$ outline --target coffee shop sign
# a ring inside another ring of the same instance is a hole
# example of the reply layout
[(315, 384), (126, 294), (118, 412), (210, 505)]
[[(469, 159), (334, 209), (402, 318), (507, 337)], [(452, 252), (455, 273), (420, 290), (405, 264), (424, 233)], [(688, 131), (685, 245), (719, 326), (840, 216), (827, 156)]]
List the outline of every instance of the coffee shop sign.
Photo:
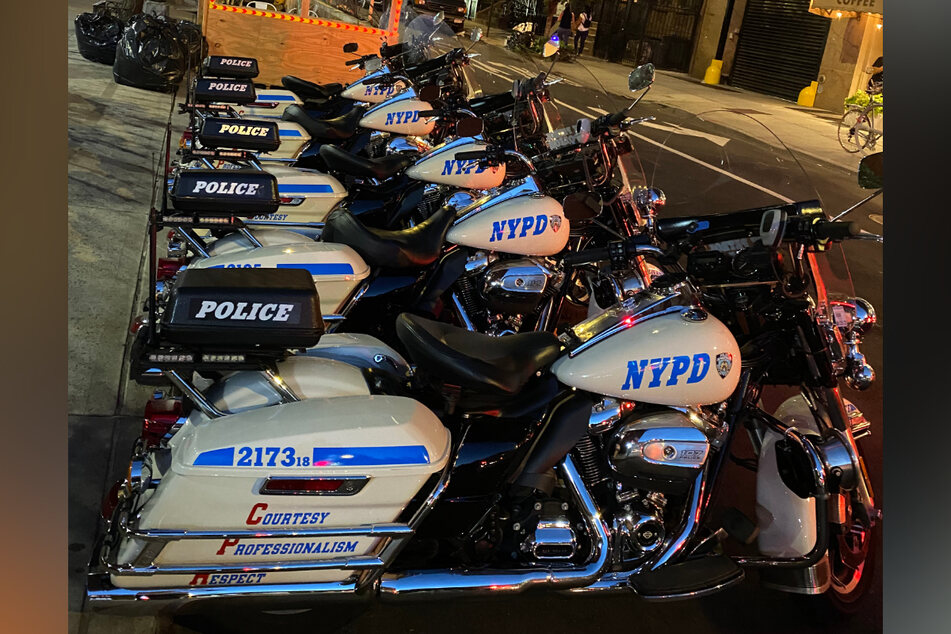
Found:
[(884, 0), (811, 0), (811, 9), (817, 9), (829, 11), (848, 11), (874, 13), (882, 14), (883, 8)]

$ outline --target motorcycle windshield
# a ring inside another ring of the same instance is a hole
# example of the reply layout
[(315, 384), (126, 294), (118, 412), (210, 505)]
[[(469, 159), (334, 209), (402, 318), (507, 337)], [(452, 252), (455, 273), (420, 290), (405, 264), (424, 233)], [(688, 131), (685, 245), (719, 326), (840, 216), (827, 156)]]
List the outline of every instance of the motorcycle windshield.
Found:
[(563, 117), (562, 109), (552, 94), (552, 88), (559, 80), (551, 72), (555, 59), (545, 57), (533, 50), (524, 48), (510, 48), (503, 67), (511, 81), (511, 90), (515, 101), (512, 111), (512, 129), (515, 148), (530, 155), (535, 155), (547, 148), (545, 144), (527, 143), (527, 139), (545, 139), (548, 134), (555, 132), (569, 125)]
[(460, 40), (452, 29), (442, 18), (439, 14), (418, 13), (409, 8), (404, 8), (401, 17), (401, 26), (399, 30), (399, 42), (411, 46), (405, 54), (405, 64), (410, 65), (418, 64), (433, 58), (441, 56), (460, 45)]
[[(627, 133), (640, 148), (648, 184), (663, 192), (662, 205), (657, 212), (657, 218), (692, 217), (793, 203), (815, 201), (807, 207), (829, 220), (839, 212), (823, 205), (823, 195), (803, 165), (807, 158), (797, 156), (756, 114), (737, 110), (721, 109), (666, 121), (649, 121), (633, 126)], [(820, 252), (798, 251), (789, 255), (800, 261), (810, 277), (807, 292), (815, 302), (818, 310), (832, 319), (830, 301), (855, 296), (851, 275), (841, 245), (834, 244)], [(761, 239), (757, 230), (750, 230), (750, 237), (717, 243), (705, 248), (729, 252), (731, 256)]]

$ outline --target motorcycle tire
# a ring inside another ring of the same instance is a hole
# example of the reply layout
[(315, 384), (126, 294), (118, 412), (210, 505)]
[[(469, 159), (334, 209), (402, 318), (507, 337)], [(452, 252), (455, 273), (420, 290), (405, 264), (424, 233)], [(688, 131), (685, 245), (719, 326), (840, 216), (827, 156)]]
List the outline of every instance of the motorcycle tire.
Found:
[[(828, 552), (831, 570), (831, 585), (824, 594), (802, 597), (820, 619), (826, 619), (852, 615), (862, 611), (865, 597), (874, 583), (877, 561), (880, 554), (880, 522), (861, 530), (853, 530), (843, 534), (833, 532), (830, 536), (830, 543)], [(857, 526), (853, 516), (851, 524)]]

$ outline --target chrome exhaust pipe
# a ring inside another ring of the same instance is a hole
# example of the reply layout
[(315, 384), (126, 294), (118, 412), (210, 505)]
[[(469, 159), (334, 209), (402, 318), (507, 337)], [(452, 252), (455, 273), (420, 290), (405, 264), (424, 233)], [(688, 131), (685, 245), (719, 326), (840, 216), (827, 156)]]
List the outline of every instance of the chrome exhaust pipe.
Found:
[(554, 567), (538, 568), (526, 570), (506, 570), (479, 572), (460, 571), (449, 569), (445, 570), (409, 572), (397, 577), (384, 577), (379, 584), (380, 599), (393, 600), (412, 598), (428, 598), (433, 595), (443, 596), (449, 594), (470, 595), (495, 595), (521, 592), (531, 587), (566, 588), (587, 586), (598, 580), (607, 566), (609, 551), (609, 536), (599, 510), (587, 490), (569, 454), (560, 465), (561, 472), (582, 511), (592, 539), (592, 551), (587, 564), (581, 568), (561, 569)]

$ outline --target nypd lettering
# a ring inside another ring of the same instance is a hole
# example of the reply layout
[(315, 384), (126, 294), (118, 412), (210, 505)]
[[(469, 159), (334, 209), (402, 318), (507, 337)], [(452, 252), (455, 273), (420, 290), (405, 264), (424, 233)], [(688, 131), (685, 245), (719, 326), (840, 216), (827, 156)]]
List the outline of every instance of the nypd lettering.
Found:
[(273, 128), (262, 126), (254, 126), (231, 124), (222, 124), (219, 129), (219, 133), (224, 134), (232, 134), (242, 136), (256, 136), (263, 137), (268, 136), (269, 131)]
[(269, 321), (288, 322), (295, 308), (295, 304), (257, 303), (240, 302), (236, 303), (227, 301), (219, 302), (208, 300), (202, 300), (199, 308), (194, 316), (195, 319), (204, 319), (213, 318), (221, 320)]
[(479, 160), (446, 160), (441, 175), (463, 174), (468, 174), (472, 173), (474, 168), (476, 174), (482, 173), (487, 170), (487, 166), (481, 165)]
[(223, 574), (199, 573), (194, 576), (188, 585), (223, 585), (252, 584), (261, 583), (264, 579), (267, 573), (243, 573)]
[(376, 85), (365, 86), (365, 96), (391, 96), (397, 89), (396, 85), (385, 86), (380, 84), (374, 84)]
[(268, 512), (268, 503), (257, 503), (252, 507), (245, 523), (250, 526), (294, 526), (324, 524), (331, 512)]
[(204, 193), (224, 195), (255, 196), (260, 188), (260, 183), (245, 183), (234, 181), (213, 181), (197, 180), (192, 193)]
[(415, 110), (413, 111), (403, 111), (387, 113), (386, 118), (385, 125), (397, 125), (401, 124), (414, 123), (420, 119), (420, 111)]
[(246, 92), (250, 84), (241, 83), (211, 82), (209, 85), (209, 90), (213, 90), (237, 92)]
[[(662, 385), (675, 387), (684, 376), (687, 384), (699, 383), (706, 376), (710, 368), (711, 362), (709, 354), (705, 353), (699, 353), (692, 356), (683, 355), (650, 359), (634, 360), (628, 362), (628, 370), (625, 382), (621, 387), (622, 390), (632, 390), (640, 389), (646, 377), (649, 377), (645, 388), (656, 388)], [(669, 367), (669, 375), (665, 382), (661, 379)]]
[(489, 241), (492, 242), (517, 238), (525, 238), (531, 229), (531, 235), (540, 235), (545, 231), (549, 223), (549, 218), (545, 215), (541, 214), (536, 216), (527, 216), (519, 218), (511, 218), (493, 222), (492, 234)]
[(240, 539), (225, 539), (215, 555), (242, 556), (263, 556), (313, 554), (348, 553), (355, 553), (360, 541), (317, 541), (290, 543), (286, 541), (266, 542), (255, 540), (242, 544)]

